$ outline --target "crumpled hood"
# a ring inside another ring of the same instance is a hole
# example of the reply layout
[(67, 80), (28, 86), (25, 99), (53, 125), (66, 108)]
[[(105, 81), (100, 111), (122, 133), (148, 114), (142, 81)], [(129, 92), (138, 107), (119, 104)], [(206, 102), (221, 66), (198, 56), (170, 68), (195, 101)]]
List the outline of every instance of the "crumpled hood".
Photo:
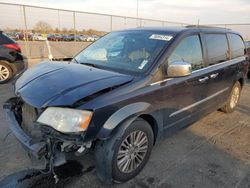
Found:
[(40, 108), (48, 106), (66, 106), (74, 104), (77, 101), (102, 90), (127, 83), (133, 79), (133, 77), (128, 75), (121, 74), (109, 71), (99, 69), (79, 64), (73, 63), (58, 63), (44, 62), (46, 63), (41, 63), (26, 71), (16, 82), (15, 87), (15, 91), (16, 95), (21, 97), (25, 102), (37, 108)]

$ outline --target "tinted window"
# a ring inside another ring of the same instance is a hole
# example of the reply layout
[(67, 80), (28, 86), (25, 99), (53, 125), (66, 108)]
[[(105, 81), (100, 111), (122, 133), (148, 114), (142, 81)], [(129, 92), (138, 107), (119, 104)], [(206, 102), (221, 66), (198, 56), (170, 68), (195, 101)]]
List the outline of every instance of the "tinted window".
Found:
[(14, 41), (5, 35), (5, 34), (0, 32), (0, 44), (9, 44), (16, 43)]
[(177, 61), (184, 61), (192, 64), (192, 69), (195, 70), (199, 69), (204, 67), (201, 45), (199, 36), (198, 35), (195, 35), (184, 38), (181, 42), (180, 42), (170, 56), (168, 60), (169, 65), (170, 64)]
[(232, 58), (236, 58), (239, 57), (244, 56), (244, 51), (245, 47), (243, 41), (239, 35), (233, 34), (229, 34), (229, 38), (231, 50), (231, 54)]
[(126, 31), (122, 32), (113, 32), (106, 35), (85, 49), (74, 58), (79, 63), (84, 64), (92, 64), (97, 67), (104, 69), (108, 69), (130, 74), (140, 74), (146, 71), (152, 65), (159, 54), (162, 50), (168, 43), (168, 42), (174, 37), (165, 33), (152, 31)]
[(229, 59), (229, 51), (227, 39), (225, 34), (206, 34), (205, 37), (207, 45), (208, 56), (209, 60), (209, 65), (211, 65), (223, 62)]

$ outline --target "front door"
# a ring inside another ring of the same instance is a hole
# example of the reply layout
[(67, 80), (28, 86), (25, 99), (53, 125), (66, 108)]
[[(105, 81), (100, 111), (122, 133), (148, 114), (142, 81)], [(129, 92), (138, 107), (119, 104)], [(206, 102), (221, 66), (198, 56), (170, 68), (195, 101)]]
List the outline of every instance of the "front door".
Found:
[(184, 126), (190, 122), (193, 115), (198, 113), (204, 109), (205, 109), (204, 102), (207, 97), (207, 89), (209, 81), (207, 77), (202, 70), (205, 66), (201, 44), (200, 35), (198, 34), (185, 36), (177, 45), (165, 63), (170, 64), (177, 61), (183, 61), (187, 62), (191, 64), (193, 73), (189, 76), (177, 78), (173, 78), (167, 81), (162, 87), (164, 95), (163, 109), (164, 123), (164, 128), (168, 128), (177, 125)]

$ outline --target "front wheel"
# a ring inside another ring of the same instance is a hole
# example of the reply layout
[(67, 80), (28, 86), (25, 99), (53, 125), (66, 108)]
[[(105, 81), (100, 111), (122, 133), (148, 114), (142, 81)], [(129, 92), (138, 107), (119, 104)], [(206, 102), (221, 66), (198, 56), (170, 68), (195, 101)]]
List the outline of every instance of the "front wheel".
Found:
[(13, 74), (12, 70), (9, 65), (8, 65), (6, 61), (0, 61), (0, 84), (6, 83), (7, 82), (12, 78)]
[(129, 180), (133, 178), (143, 169), (146, 164), (148, 160), (153, 146), (153, 142), (154, 138), (152, 128), (147, 122), (142, 119), (138, 119), (133, 122), (125, 129), (121, 126), (113, 136), (109, 139), (105, 141), (98, 142), (95, 149), (95, 155), (97, 170), (97, 174), (101, 180), (107, 183), (116, 182), (124, 182)]
[(232, 89), (229, 97), (226, 103), (221, 109), (222, 111), (226, 113), (230, 113), (234, 111), (236, 108), (239, 102), (241, 91), (241, 85), (239, 81), (237, 81), (234, 85)]

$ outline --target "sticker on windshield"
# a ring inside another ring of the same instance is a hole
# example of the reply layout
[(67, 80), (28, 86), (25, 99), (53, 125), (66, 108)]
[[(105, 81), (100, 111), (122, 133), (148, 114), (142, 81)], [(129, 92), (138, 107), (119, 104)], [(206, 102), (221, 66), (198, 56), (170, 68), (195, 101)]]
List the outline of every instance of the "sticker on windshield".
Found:
[(140, 70), (144, 68), (144, 67), (148, 62), (148, 60), (143, 60), (139, 67), (137, 68), (140, 69)]
[(153, 34), (148, 38), (158, 40), (170, 41), (173, 37), (174, 36), (167, 35), (163, 35)]

